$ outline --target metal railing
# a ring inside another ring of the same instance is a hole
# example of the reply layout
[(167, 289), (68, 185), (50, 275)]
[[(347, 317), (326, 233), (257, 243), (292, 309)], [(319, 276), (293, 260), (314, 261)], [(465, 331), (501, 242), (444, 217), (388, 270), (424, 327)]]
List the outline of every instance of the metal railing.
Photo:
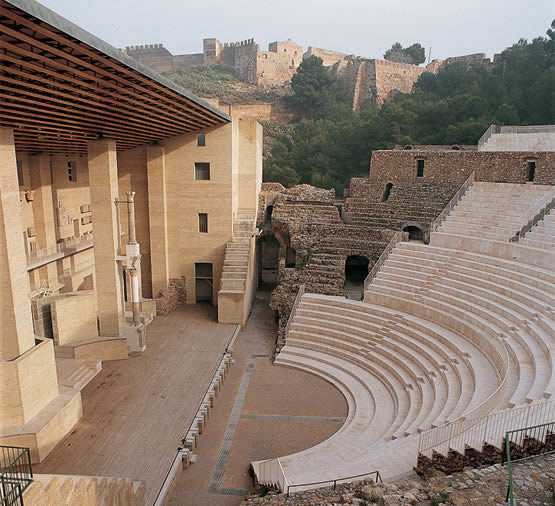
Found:
[(555, 416), (555, 401), (543, 401), (519, 408), (511, 408), (496, 412), (480, 418), (461, 419), (421, 433), (420, 436), (418, 453), (430, 458), (437, 452), (446, 455), (450, 449), (463, 453), (466, 446), (481, 450), (485, 443), (501, 448), (504, 435), (508, 431), (520, 427), (525, 427), (531, 424), (538, 424), (553, 420)]
[(18, 504), (23, 505), (23, 493), (33, 480), (33, 476), (29, 449), (18, 447), (0, 446), (0, 504), (3, 506), (10, 506)]
[(297, 309), (300, 303), (302, 297), (305, 293), (305, 283), (299, 286), (290, 314), (287, 322), (285, 330), (285, 338), (286, 342), (290, 329), (293, 320)]
[(555, 207), (555, 197), (550, 196), (544, 204), (539, 211), (536, 212), (534, 216), (529, 219), (526, 224), (522, 226), (520, 230), (513, 236), (510, 238), (510, 242), (517, 242), (539, 222), (544, 219), (547, 214)]
[(287, 486), (286, 494), (288, 498), (289, 497), (291, 489), (297, 487), (308, 487), (316, 485), (332, 484), (333, 490), (336, 490), (337, 484), (339, 482), (356, 479), (357, 478), (375, 476), (374, 482), (377, 483), (383, 482), (379, 471), (372, 471), (372, 472), (339, 478), (315, 482), (306, 483), (290, 485)]
[(403, 240), (403, 232), (396, 232), (392, 237), (390, 241), (378, 259), (375, 263), (367, 276), (364, 281), (364, 290), (365, 292), (372, 281), (375, 277), (382, 266), (386, 261), (389, 255), (396, 245)]
[(438, 230), (440, 225), (441, 225), (451, 211), (458, 203), (466, 193), (468, 189), (472, 186), (475, 181), (475, 171), (473, 171), (467, 179), (452, 198), (436, 219), (431, 223), (430, 228), (430, 238), (432, 233)]
[(514, 430), (507, 431), (505, 435), (504, 460), (508, 468), (509, 481), (506, 500), (513, 506), (514, 502), (512, 463), (544, 455), (550, 454), (555, 452), (555, 420), (550, 422)]

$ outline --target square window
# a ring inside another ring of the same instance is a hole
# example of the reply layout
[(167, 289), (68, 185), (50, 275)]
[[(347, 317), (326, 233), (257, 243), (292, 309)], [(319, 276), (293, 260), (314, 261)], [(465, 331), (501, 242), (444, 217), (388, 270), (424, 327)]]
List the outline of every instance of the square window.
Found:
[(423, 177), (424, 173), (424, 160), (422, 159), (418, 159), (417, 162), (417, 177)]
[(198, 180), (210, 180), (210, 163), (200, 162), (195, 162), (195, 179)]
[(202, 233), (208, 233), (208, 217), (207, 213), (199, 213), (198, 216), (199, 232)]
[(202, 147), (206, 146), (206, 138), (205, 134), (198, 134), (197, 137), (197, 146), (201, 146)]
[(67, 168), (68, 180), (71, 182), (75, 182), (77, 181), (77, 177), (76, 162), (72, 161), (67, 163)]

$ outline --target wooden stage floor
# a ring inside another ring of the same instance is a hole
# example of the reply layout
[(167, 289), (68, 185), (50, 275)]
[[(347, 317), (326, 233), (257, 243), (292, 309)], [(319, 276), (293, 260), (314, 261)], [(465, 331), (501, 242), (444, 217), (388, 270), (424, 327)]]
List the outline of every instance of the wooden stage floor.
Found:
[(84, 416), (69, 435), (65, 437), (44, 462), (32, 468), (37, 473), (92, 475), (128, 477), (147, 481), (147, 504), (151, 504), (156, 496), (180, 441), (191, 421), (219, 363), (223, 352), (232, 336), (235, 325), (217, 323), (217, 309), (208, 305), (188, 305), (177, 309), (167, 316), (155, 318), (147, 330), (147, 350), (126, 360), (105, 362), (102, 371), (82, 392)]

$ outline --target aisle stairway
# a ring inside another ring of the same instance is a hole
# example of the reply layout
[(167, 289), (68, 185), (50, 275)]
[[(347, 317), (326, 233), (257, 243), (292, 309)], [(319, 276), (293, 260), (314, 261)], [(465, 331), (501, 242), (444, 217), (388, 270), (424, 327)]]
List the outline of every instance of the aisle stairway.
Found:
[(548, 201), (552, 200), (555, 196), (555, 188), (551, 186), (541, 185), (475, 182), (442, 224), (439, 230), (441, 232), (506, 242)]
[[(295, 311), (285, 346), (274, 363), (311, 372), (331, 382), (344, 394), (350, 409), (345, 423), (338, 432), (320, 444), (294, 455), (252, 463), (259, 482), (282, 488), (378, 471), (386, 480), (410, 472), (416, 464), (420, 438), (425, 456), (451, 458), (450, 448), (466, 453), (468, 445), (481, 453), (484, 441), (501, 446), (501, 434), (486, 432), (488, 414), (496, 413), (496, 426), (501, 430), (522, 419), (515, 415), (532, 410), (539, 424), (546, 417), (555, 416), (553, 397), (555, 390), (555, 256), (552, 251), (537, 251), (520, 244), (509, 243), (509, 236), (519, 229), (553, 192), (553, 187), (476, 183), (448, 217), (440, 232), (433, 233), (430, 246), (415, 242), (399, 242), (365, 292), (364, 302), (306, 293)], [(451, 235), (475, 238), (489, 252), (487, 243), (504, 241), (508, 257), (493, 256), (467, 249), (441, 247)], [(546, 243), (555, 237), (549, 219), (543, 226)], [(504, 221), (505, 195), (510, 218)], [(545, 258), (537, 263), (538, 254)], [(465, 226), (475, 220), (476, 226)]]

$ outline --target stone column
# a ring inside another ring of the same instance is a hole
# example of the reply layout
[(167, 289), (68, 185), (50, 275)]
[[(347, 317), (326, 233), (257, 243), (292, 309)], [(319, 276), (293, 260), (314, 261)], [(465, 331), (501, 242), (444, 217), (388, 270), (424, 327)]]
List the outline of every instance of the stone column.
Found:
[[(34, 191), (33, 212), (34, 222), (37, 240), (39, 248), (55, 248), (56, 244), (56, 235), (54, 209), (52, 194), (52, 190), (50, 166), (50, 157), (47, 155), (37, 155), (29, 157), (32, 188)], [(57, 267), (56, 262), (50, 262), (46, 267), (42, 273), (41, 278), (49, 281), (54, 281), (57, 277)]]
[(116, 261), (119, 239), (119, 232), (115, 201), (118, 197), (118, 182), (116, 148), (116, 143), (112, 140), (102, 139), (88, 142), (88, 161), (91, 207), (94, 242), (94, 253), (96, 280), (96, 289), (99, 323), (99, 336), (119, 336), (122, 319), (121, 285), (118, 267)]
[(147, 155), (148, 192), (150, 239), (152, 290), (153, 297), (157, 296), (160, 291), (168, 287), (169, 279), (168, 254), (167, 219), (166, 179), (165, 164), (165, 151), (163, 146), (147, 146)]
[(34, 334), (29, 297), (30, 287), (23, 237), (23, 224), (20, 211), (19, 190), (15, 149), (13, 133), (12, 129), (0, 127), (0, 292), (0, 353), (4, 359), (9, 360), (17, 357), (34, 346)]

